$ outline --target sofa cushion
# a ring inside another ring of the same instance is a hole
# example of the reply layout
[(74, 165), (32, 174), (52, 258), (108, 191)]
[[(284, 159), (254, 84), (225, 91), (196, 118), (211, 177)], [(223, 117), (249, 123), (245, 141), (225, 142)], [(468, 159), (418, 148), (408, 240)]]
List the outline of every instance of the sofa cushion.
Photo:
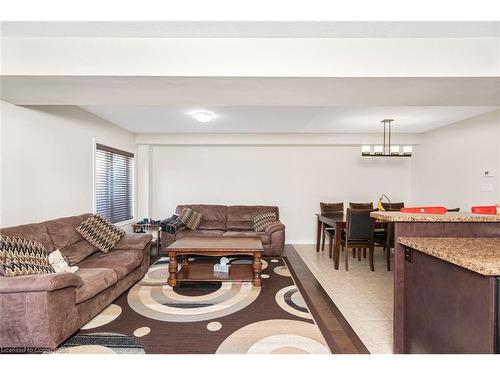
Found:
[(196, 231), (184, 230), (182, 231), (177, 233), (175, 239), (179, 239), (183, 237), (191, 237), (210, 236), (222, 236), (225, 232), (221, 230), (198, 230)]
[(220, 230), (225, 230), (227, 210), (226, 206), (222, 205), (209, 205), (196, 204), (192, 205), (181, 205), (177, 206), (176, 211), (179, 215), (183, 208), (190, 208), (195, 211), (200, 213), (202, 215), (202, 219), (200, 225), (198, 229), (207, 230), (213, 229)]
[(90, 217), (75, 228), (85, 239), (100, 250), (105, 253), (109, 252), (114, 245), (118, 242), (125, 233), (126, 232), (99, 215), (97, 214)]
[(237, 205), (233, 206), (227, 206), (227, 217), (226, 230), (235, 231), (241, 230), (246, 231), (253, 231), (253, 221), (255, 216), (265, 213), (272, 212), (276, 213), (276, 219), (279, 220), (279, 212), (278, 207), (274, 206), (254, 206)]
[(51, 238), (44, 223), (35, 223), (0, 229), (0, 234), (8, 236), (15, 236), (32, 240), (36, 241), (40, 243), (46, 248), (49, 253), (55, 249)]
[(259, 237), (264, 245), (269, 244), (270, 244), (270, 235), (264, 232), (246, 231), (228, 231), (223, 234), (223, 236), (240, 237)]
[(99, 249), (86, 240), (82, 238), (81, 240), (69, 246), (65, 247), (60, 250), (63, 254), (71, 267), (75, 265), (94, 253), (98, 252)]
[(80, 269), (99, 268), (108, 268), (114, 270), (117, 276), (118, 280), (120, 280), (141, 264), (144, 255), (143, 251), (131, 249), (129, 250), (112, 250), (108, 253), (98, 252), (91, 255), (78, 264)]
[(77, 304), (85, 301), (93, 297), (102, 291), (115, 284), (118, 280), (117, 275), (113, 269), (103, 268), (85, 268), (77, 270), (77, 274), (81, 279), (81, 284), (76, 290), (76, 302)]
[(13, 236), (0, 235), (0, 274), (8, 277), (13, 276), (47, 274), (56, 273), (49, 263), (47, 249), (39, 242), (29, 239)]
[(83, 237), (79, 234), (75, 228), (84, 221), (89, 218), (93, 214), (86, 214), (82, 215), (60, 218), (53, 220), (48, 221), (44, 223), (51, 238), (55, 248), (61, 250), (64, 248), (72, 245), (79, 241), (83, 240)]

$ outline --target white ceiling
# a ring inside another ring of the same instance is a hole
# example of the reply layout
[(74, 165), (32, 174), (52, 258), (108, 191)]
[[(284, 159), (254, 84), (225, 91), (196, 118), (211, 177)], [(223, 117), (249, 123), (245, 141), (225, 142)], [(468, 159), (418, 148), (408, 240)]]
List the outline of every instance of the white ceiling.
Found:
[[(498, 108), (489, 106), (435, 107), (319, 107), (275, 106), (187, 107), (154, 106), (83, 106), (82, 108), (96, 115), (135, 133), (373, 133), (382, 132), (383, 128), (379, 121), (385, 118), (394, 118), (393, 131), (397, 133), (420, 133), (488, 112)], [(198, 110), (208, 110), (216, 114), (216, 119), (209, 123), (202, 124), (196, 121), (190, 114)]]
[(303, 37), (326, 38), (427, 38), (500, 37), (500, 22), (354, 22), (49, 22), (45, 22), (2, 22), (2, 32), (4, 37), (130, 37), (167, 38), (196, 37), (205, 38), (222, 37), (226, 38), (257, 37), (279, 38), (286, 37), (299, 38)]

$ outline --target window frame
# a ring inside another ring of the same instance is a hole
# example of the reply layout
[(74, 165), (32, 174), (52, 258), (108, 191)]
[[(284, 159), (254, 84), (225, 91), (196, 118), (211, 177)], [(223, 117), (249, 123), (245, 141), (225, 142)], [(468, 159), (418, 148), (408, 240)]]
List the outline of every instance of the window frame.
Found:
[(93, 178), (93, 212), (97, 214), (97, 175), (98, 171), (97, 164), (97, 154), (98, 150), (114, 153), (120, 155), (131, 158), (131, 189), (130, 194), (132, 208), (131, 211), (132, 218), (113, 223), (114, 225), (121, 226), (127, 225), (135, 222), (135, 213), (136, 209), (135, 204), (135, 190), (136, 176), (135, 172), (136, 168), (136, 161), (135, 154), (133, 153), (116, 148), (97, 142), (94, 139), (93, 146), (93, 165), (94, 169)]

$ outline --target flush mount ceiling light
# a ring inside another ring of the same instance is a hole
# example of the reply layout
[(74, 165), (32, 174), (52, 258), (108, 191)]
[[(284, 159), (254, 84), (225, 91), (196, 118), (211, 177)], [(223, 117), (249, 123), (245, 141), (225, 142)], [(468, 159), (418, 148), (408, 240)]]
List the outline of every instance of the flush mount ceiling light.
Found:
[(214, 113), (207, 111), (197, 111), (190, 114), (196, 119), (196, 120), (202, 123), (206, 123), (212, 121), (215, 117)]
[(391, 123), (395, 120), (391, 119), (385, 119), (380, 122), (384, 125), (383, 144), (381, 145), (363, 145), (361, 149), (362, 153), (362, 156), (381, 157), (412, 157), (412, 145), (405, 145), (401, 147), (400, 145), (391, 145)]

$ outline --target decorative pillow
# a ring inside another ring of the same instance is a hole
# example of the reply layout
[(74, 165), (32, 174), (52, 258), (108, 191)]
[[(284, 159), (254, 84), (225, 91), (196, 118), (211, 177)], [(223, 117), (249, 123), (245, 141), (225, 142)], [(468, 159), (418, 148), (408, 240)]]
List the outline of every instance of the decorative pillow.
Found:
[(272, 212), (267, 212), (269, 213), (265, 213), (255, 216), (254, 219), (253, 223), (254, 231), (258, 232), (262, 232), (266, 230), (266, 228), (277, 221), (276, 213)]
[(183, 208), (179, 214), (178, 216), (179, 220), (183, 223), (187, 222), (191, 216), (193, 212), (194, 211), (190, 208)]
[(202, 218), (202, 214), (199, 213), (189, 208), (183, 208), (180, 214), (179, 215), (179, 220), (190, 229), (194, 231), (197, 230), (201, 223)]
[(0, 274), (7, 276), (19, 276), (24, 275), (47, 274), (55, 273), (54, 269), (50, 266), (48, 258), (48, 250), (40, 243), (29, 239), (13, 236), (6, 236), (0, 235)]
[(108, 253), (126, 232), (108, 221), (99, 215), (95, 214), (80, 224), (76, 229), (87, 241), (103, 252)]

